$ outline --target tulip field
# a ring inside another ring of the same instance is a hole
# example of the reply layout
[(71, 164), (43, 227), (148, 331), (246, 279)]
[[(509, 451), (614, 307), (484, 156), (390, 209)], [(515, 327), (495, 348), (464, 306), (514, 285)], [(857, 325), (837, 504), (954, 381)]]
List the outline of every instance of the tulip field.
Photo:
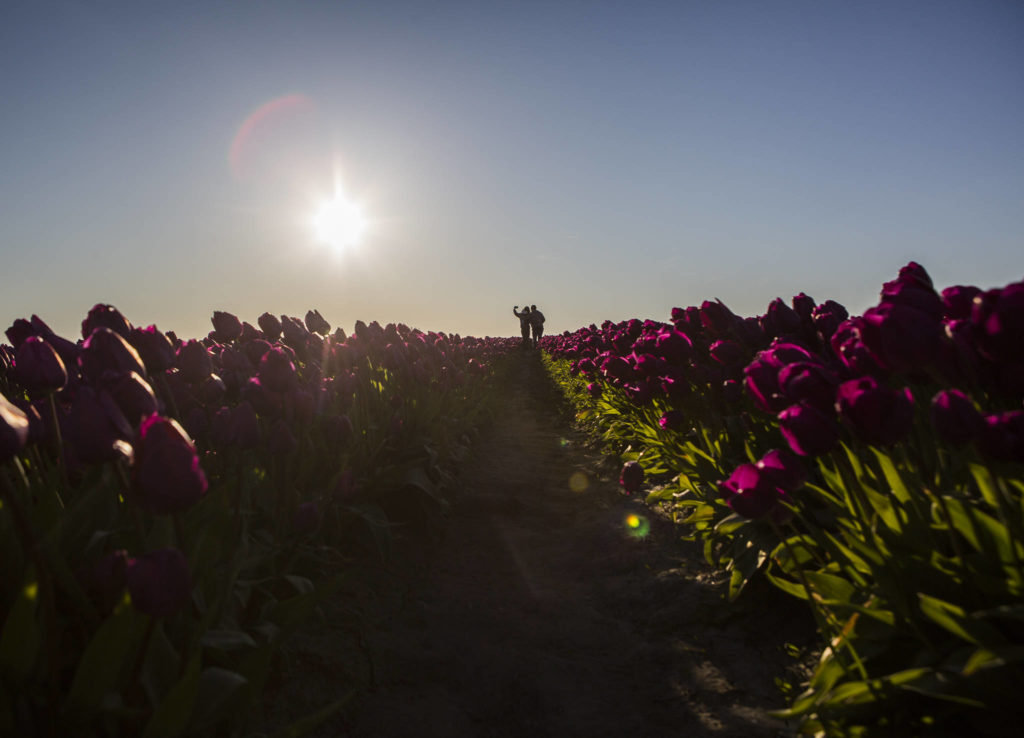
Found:
[[(154, 326), (136, 327), (113, 306), (100, 304), (85, 316), (78, 341), (59, 336), (38, 316), (13, 321), (0, 356), (0, 735), (249, 735), (282, 646), (328, 598), (358, 589), (368, 567), (388, 560), (394, 529), (442, 523), (452, 462), (466, 454), (519, 340), (465, 337), (359, 321), (350, 336), (312, 310), (302, 319), (265, 313), (253, 324), (216, 311), (209, 336), (186, 340)], [(804, 295), (772, 302), (763, 316), (741, 318), (718, 300), (672, 310), (671, 319), (609, 321), (541, 339), (544, 365), (577, 410), (579, 420), (622, 461), (620, 488), (671, 515), (680, 536), (701, 542), (708, 562), (727, 571), (729, 599), (741, 598), (755, 579), (769, 582), (813, 614), (822, 653), (813, 674), (776, 714), (804, 735), (1003, 735), (1024, 709), (1016, 695), (1024, 664), (1024, 281), (993, 289), (959, 286), (937, 291), (923, 266), (911, 262), (882, 287), (878, 305), (853, 318), (841, 304)], [(294, 736), (345, 707), (355, 688), (293, 727)]]
[[(59, 337), (39, 318), (19, 319), (5, 332), (11, 345), (0, 345), (0, 552), (0, 735), (177, 735), (246, 734), (286, 637), (308, 619), (321, 600), (352, 586), (352, 572), (387, 557), (392, 525), (440, 518), (445, 503), (440, 494), (450, 460), (465, 451), (474, 427), (484, 415), (494, 362), (515, 343), (502, 339), (485, 340), (358, 322), (352, 335), (334, 331), (316, 310), (300, 319), (263, 314), (256, 327), (224, 312), (213, 314), (214, 332), (201, 340), (180, 340), (171, 332), (135, 327), (111, 305), (97, 305), (82, 322), (82, 341)], [(321, 718), (344, 705), (347, 694), (320, 712)]]
[(766, 579), (810, 608), (822, 640), (820, 661), (804, 690), (778, 716), (794, 721), (803, 735), (1017, 735), (1022, 708), (1018, 693), (1024, 667), (1024, 281), (993, 290), (959, 285), (937, 292), (925, 269), (912, 261), (882, 287), (880, 303), (855, 318), (833, 300), (818, 303), (802, 292), (789, 304), (776, 298), (761, 317), (740, 318), (718, 300), (672, 311), (671, 322), (632, 320), (587, 327), (542, 339), (550, 368), (587, 422), (623, 459), (621, 487), (670, 512), (684, 534), (702, 542), (707, 559), (730, 573), (729, 596), (737, 598), (754, 578)]

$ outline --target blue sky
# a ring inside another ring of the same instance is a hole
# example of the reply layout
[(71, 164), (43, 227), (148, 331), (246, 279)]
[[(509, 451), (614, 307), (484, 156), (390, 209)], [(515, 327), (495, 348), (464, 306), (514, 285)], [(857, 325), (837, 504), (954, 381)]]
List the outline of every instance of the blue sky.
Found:
[[(614, 318), (667, 318), (670, 309), (719, 297), (742, 315), (760, 314), (772, 298), (806, 291), (818, 300), (837, 299), (856, 313), (873, 304), (880, 286), (911, 258), (924, 264), (940, 287), (960, 282), (997, 287), (1024, 277), (1024, 10), (1019, 2), (391, 2), (4, 4), (0, 29), (0, 329), (36, 312), (64, 335), (76, 336), (81, 319), (95, 302), (113, 303), (132, 321), (189, 336), (206, 334), (213, 309), (229, 310), (252, 322), (264, 311), (302, 316), (311, 307), (348, 331), (356, 319), (403, 322), (423, 328), (479, 335), (516, 335), (512, 304), (536, 303), (546, 312), (549, 333)], [(340, 253), (315, 239), (309, 220), (338, 177), (371, 223), (362, 243)], [(292, 94), (308, 102), (260, 119), (234, 171), (228, 155), (238, 130), (263, 105)]]

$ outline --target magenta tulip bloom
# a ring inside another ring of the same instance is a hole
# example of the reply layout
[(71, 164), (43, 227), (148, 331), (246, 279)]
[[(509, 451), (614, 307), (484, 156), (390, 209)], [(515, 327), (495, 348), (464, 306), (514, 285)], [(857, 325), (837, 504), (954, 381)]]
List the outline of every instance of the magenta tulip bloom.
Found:
[(305, 325), (310, 332), (316, 333), (326, 337), (330, 332), (330, 325), (322, 316), (317, 309), (306, 312), (305, 319)]
[(897, 371), (913, 371), (933, 366), (938, 359), (942, 346), (942, 327), (940, 318), (913, 307), (897, 304), (884, 303), (865, 312), (860, 321), (860, 335), (865, 346), (880, 366)]
[(985, 420), (966, 394), (956, 389), (941, 390), (934, 396), (931, 406), (931, 417), (933, 426), (941, 440), (955, 446), (961, 446), (977, 438), (985, 429)]
[(29, 420), (25, 413), (7, 400), (4, 396), (0, 393), (0, 464), (18, 454), (25, 445), (28, 439), (29, 429)]
[(624, 488), (627, 493), (632, 493), (637, 492), (641, 489), (644, 479), (644, 471), (641, 465), (635, 461), (629, 461), (623, 465), (620, 475), (620, 485)]
[(242, 332), (242, 325), (240, 320), (234, 315), (230, 313), (219, 311), (215, 311), (211, 319), (218, 341), (225, 342), (229, 342), (239, 337)]
[(824, 412), (832, 412), (835, 400), (835, 389), (839, 380), (832, 371), (819, 364), (808, 362), (799, 362), (782, 367), (778, 375), (778, 384), (782, 393), (792, 402), (804, 402), (813, 406)]
[(793, 297), (791, 302), (794, 310), (800, 318), (802, 323), (811, 321), (813, 309), (817, 306), (814, 298), (802, 292)]
[(126, 580), (133, 607), (141, 613), (155, 617), (168, 617), (175, 614), (188, 604), (192, 588), (192, 584), (187, 561), (183, 553), (174, 547), (150, 552), (127, 561)]
[(135, 372), (141, 376), (146, 376), (146, 370), (139, 354), (132, 345), (119, 334), (106, 327), (98, 327), (82, 344), (78, 360), (83, 376), (93, 383), (99, 383), (105, 372), (120, 374)]
[(600, 397), (603, 392), (602, 387), (599, 383), (592, 382), (588, 383), (586, 388), (588, 393), (591, 397)]
[(82, 338), (88, 338), (98, 328), (107, 328), (115, 332), (123, 338), (127, 339), (132, 328), (131, 324), (113, 305), (96, 304), (89, 312), (81, 324)]
[(776, 298), (770, 303), (761, 323), (764, 330), (770, 337), (784, 336), (795, 333), (801, 328), (801, 320), (799, 314), (780, 298)]
[(113, 398), (106, 390), (98, 391), (88, 386), (80, 386), (76, 390), (68, 418), (67, 438), (72, 444), (79, 459), (86, 463), (96, 463), (121, 459), (130, 449), (126, 443), (132, 436), (132, 428)]
[(810, 404), (804, 403), (797, 403), (780, 412), (778, 416), (779, 429), (792, 450), (800, 456), (816, 456), (826, 453), (835, 447), (839, 439), (837, 424), (832, 418)]
[(183, 344), (177, 351), (177, 365), (181, 378), (190, 385), (198, 384), (204, 381), (213, 371), (212, 359), (206, 345), (196, 340), (192, 339)]
[(132, 471), (132, 491), (135, 502), (142, 508), (154, 514), (171, 514), (185, 510), (201, 500), (206, 493), (208, 485), (205, 475), (200, 466), (199, 457), (190, 438), (176, 421), (155, 414), (144, 420), (141, 425), (135, 441), (135, 455)]
[(998, 461), (1024, 463), (1024, 410), (1013, 410), (985, 416), (985, 427), (978, 439), (978, 447), (982, 454)]
[(806, 484), (807, 476), (803, 463), (797, 455), (785, 449), (773, 449), (768, 452), (756, 463), (757, 467), (770, 476), (773, 483), (779, 488), (787, 492), (794, 492)]
[(944, 308), (944, 317), (949, 320), (968, 320), (972, 316), (974, 299), (983, 292), (979, 287), (958, 285), (946, 288), (942, 291), (941, 296)]
[(266, 339), (271, 342), (275, 341), (281, 336), (282, 330), (281, 321), (275, 316), (268, 312), (263, 314), (258, 318), (257, 322)]
[(978, 296), (974, 304), (971, 320), (976, 328), (978, 349), (986, 357), (995, 362), (1015, 362), (1024, 360), (1024, 282), (1018, 282), (1001, 289), (987, 291)]
[(837, 409), (842, 419), (849, 425), (860, 440), (872, 445), (892, 445), (906, 436), (909, 432), (913, 422), (913, 397), (909, 389), (895, 390), (881, 384), (871, 375), (841, 383), (837, 390)]
[(737, 467), (728, 479), (719, 483), (720, 494), (733, 511), (746, 518), (760, 518), (770, 513), (785, 496), (785, 492), (776, 483), (776, 476), (774, 472), (747, 462)]
[(297, 384), (296, 370), (294, 365), (285, 351), (277, 347), (272, 347), (260, 360), (257, 376), (261, 385), (267, 390), (281, 394), (285, 393)]
[(737, 368), (746, 361), (749, 356), (748, 352), (738, 343), (732, 340), (725, 339), (716, 341), (710, 345), (709, 350), (712, 359), (724, 367), (729, 368)]
[(844, 306), (832, 300), (827, 300), (811, 310), (811, 320), (815, 329), (824, 341), (829, 341), (841, 323), (849, 318), (849, 314)]
[(134, 427), (139, 426), (142, 420), (159, 411), (159, 406), (152, 388), (141, 376), (134, 372), (110, 378), (106, 383), (109, 392), (128, 422)]
[(151, 325), (145, 328), (133, 328), (128, 338), (129, 342), (138, 352), (148, 372), (156, 374), (165, 371), (174, 365), (175, 353), (174, 347), (169, 338), (157, 329), (155, 325)]
[(45, 395), (63, 388), (67, 383), (68, 375), (63, 361), (53, 347), (44, 339), (34, 336), (28, 336), (17, 349), (14, 368), (14, 375), (18, 382), (32, 395)]
[(683, 430), (687, 428), (686, 416), (681, 410), (667, 410), (659, 419), (659, 424), (661, 428), (672, 431)]

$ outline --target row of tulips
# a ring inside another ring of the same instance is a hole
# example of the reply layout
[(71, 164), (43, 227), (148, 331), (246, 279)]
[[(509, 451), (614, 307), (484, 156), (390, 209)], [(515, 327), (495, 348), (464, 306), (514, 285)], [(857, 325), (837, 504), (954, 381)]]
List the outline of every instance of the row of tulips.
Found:
[(824, 640), (822, 658), (806, 690), (781, 715), (800, 720), (804, 731), (854, 735), (888, 731), (904, 736), (963, 729), (967, 734), (1001, 734), (1021, 711), (1017, 688), (1024, 666), (1024, 281), (993, 290), (958, 285), (938, 292), (924, 268), (912, 262), (882, 288), (878, 305), (853, 318), (836, 301), (817, 302), (805, 294), (771, 303), (763, 316), (740, 318), (719, 301), (672, 311), (671, 322), (633, 320), (588, 327), (543, 339), (551, 370), (580, 408), (626, 461), (620, 480), (627, 493), (647, 489), (649, 502), (666, 505), (704, 546), (709, 559), (731, 571), (730, 596), (736, 597), (753, 577), (763, 577), (809, 604)]
[[(0, 351), (0, 623), (0, 735), (127, 735), (240, 734), (259, 703), (283, 641), (328, 595), (354, 587), (354, 575), (386, 557), (393, 525), (442, 513), (446, 464), (464, 451), (475, 423), (482, 418), (494, 362), (515, 344), (509, 340), (468, 338), (359, 321), (349, 336), (312, 310), (303, 319), (263, 314), (254, 326), (227, 313), (214, 312), (209, 337), (184, 341), (153, 326), (137, 328), (110, 305), (96, 305), (82, 323), (82, 340), (61, 338), (38, 317), (14, 322)], [(320, 717), (345, 703), (343, 694)]]

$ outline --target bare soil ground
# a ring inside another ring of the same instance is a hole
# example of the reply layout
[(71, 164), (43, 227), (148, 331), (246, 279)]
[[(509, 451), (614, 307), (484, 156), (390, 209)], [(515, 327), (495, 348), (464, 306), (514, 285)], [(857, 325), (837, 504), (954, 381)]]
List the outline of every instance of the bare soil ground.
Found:
[[(535, 353), (518, 358), (494, 425), (485, 431), (458, 476), (449, 518), (440, 542), (408, 545), (390, 587), (380, 588), (367, 632), (357, 635), (343, 625), (352, 603), (327, 602), (324, 619), (294, 637), (266, 706), (268, 733), (338, 697), (354, 678), (373, 684), (311, 734), (321, 736), (586, 737), (789, 736), (791, 729), (765, 712), (785, 705), (775, 680), (801, 681), (806, 666), (785, 653), (788, 642), (810, 651), (814, 632), (804, 606), (768, 589), (751, 592), (735, 604), (724, 601), (724, 576), (707, 566), (697, 546), (680, 541), (680, 529), (619, 489), (616, 472), (577, 428)], [(634, 514), (650, 523), (648, 535), (639, 539), (625, 520)]]

